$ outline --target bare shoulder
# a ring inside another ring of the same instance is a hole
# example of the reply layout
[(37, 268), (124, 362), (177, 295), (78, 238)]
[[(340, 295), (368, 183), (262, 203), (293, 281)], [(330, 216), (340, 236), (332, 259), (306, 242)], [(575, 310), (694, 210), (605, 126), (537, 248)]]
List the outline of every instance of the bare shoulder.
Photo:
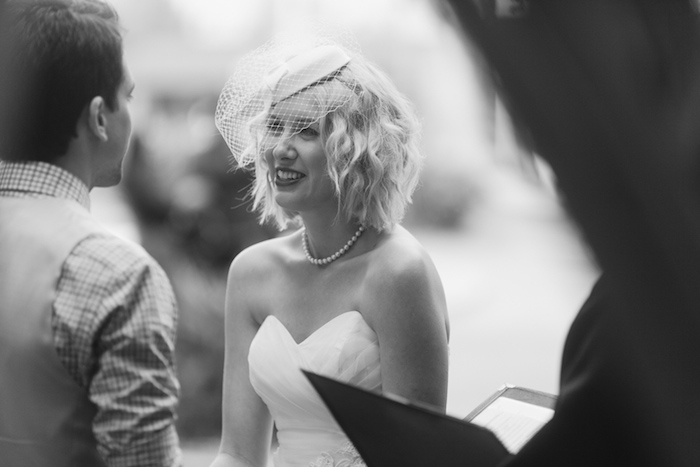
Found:
[(227, 294), (236, 296), (237, 300), (241, 301), (258, 296), (264, 296), (265, 287), (273, 287), (275, 279), (283, 273), (284, 266), (292, 248), (291, 238), (298, 234), (290, 234), (292, 235), (279, 237), (263, 241), (246, 248), (237, 255), (232, 262), (229, 269), (227, 287)]
[(426, 280), (434, 281), (439, 280), (439, 276), (431, 257), (427, 251), (417, 239), (403, 227), (398, 226), (390, 233), (386, 233), (377, 246), (368, 270), (368, 284), (374, 284), (383, 289), (387, 287), (393, 288), (411, 286)]
[(380, 337), (393, 336), (404, 336), (408, 339), (412, 339), (419, 335), (449, 335), (449, 318), (444, 290), (440, 276), (428, 252), (415, 237), (403, 228), (399, 228), (385, 235), (374, 250), (374, 256), (369, 263), (364, 285), (362, 309), (367, 320)]
[(290, 247), (290, 238), (297, 234), (290, 234), (292, 235), (274, 238), (263, 241), (250, 246), (241, 251), (234, 259), (231, 264), (229, 271), (229, 277), (238, 280), (244, 280), (247, 278), (252, 278), (256, 279), (266, 274), (283, 262), (287, 251)]
[(398, 227), (393, 231), (385, 235), (378, 244), (368, 267), (365, 283), (365, 296), (369, 310), (381, 310), (381, 315), (387, 317), (394, 311), (402, 314), (406, 309), (417, 310), (418, 314), (426, 310), (432, 310), (439, 315), (447, 315), (443, 285), (438, 272), (428, 252), (412, 234), (402, 227)]

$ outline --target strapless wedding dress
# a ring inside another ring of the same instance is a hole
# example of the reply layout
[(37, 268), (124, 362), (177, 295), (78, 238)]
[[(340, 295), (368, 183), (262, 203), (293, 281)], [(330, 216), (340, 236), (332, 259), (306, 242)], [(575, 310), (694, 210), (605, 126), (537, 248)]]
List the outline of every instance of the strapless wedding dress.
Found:
[(275, 467), (339, 467), (364, 465), (354, 449), (314, 389), (300, 370), (304, 369), (370, 390), (381, 390), (381, 377), (377, 337), (358, 311), (350, 311), (333, 318), (300, 343), (296, 342), (281, 322), (271, 314), (264, 320), (251, 344), (248, 357), (251, 385), (267, 405), (277, 428), (279, 447), (273, 455)]

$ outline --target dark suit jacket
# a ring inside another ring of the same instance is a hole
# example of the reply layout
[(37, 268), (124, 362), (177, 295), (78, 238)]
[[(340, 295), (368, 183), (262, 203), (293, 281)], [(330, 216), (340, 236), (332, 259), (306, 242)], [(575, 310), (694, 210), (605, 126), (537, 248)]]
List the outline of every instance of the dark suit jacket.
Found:
[[(548, 466), (700, 466), (700, 396), (691, 394), (700, 388), (700, 372), (693, 369), (696, 358), (682, 354), (683, 343), (676, 346), (674, 341), (686, 339), (683, 333), (652, 332), (651, 328), (646, 342), (638, 342), (635, 330), (625, 329), (628, 324), (620, 315), (625, 307), (617, 303), (608, 278), (603, 276), (597, 283), (572, 325), (565, 346), (562, 362), (560, 393), (554, 417), (514, 458), (505, 464), (509, 467)], [(656, 360), (653, 355), (656, 350), (660, 354)]]
[(492, 0), (477, 1), (450, 0), (453, 10), (471, 41), (483, 53), (501, 95), (534, 152), (544, 157), (554, 169), (567, 203), (593, 249), (604, 274), (570, 329), (563, 356), (560, 394), (554, 417), (506, 466), (700, 466), (700, 182), (700, 18), (697, 1), (682, 0), (528, 0), (529, 12), (518, 18), (495, 18)]

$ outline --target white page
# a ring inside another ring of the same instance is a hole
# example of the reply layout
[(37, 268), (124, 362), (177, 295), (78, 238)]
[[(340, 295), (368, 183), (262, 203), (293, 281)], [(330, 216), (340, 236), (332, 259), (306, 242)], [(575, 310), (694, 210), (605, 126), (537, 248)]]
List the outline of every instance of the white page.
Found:
[(508, 450), (512, 453), (517, 453), (528, 440), (545, 424), (554, 416), (554, 410), (505, 397), (499, 397), (474, 418), (471, 422), (486, 428), (494, 432)]

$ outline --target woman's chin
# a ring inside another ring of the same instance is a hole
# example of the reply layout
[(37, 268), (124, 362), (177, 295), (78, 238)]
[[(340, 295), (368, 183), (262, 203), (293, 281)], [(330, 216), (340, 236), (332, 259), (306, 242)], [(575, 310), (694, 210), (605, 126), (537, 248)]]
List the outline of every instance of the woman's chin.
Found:
[(289, 193), (277, 191), (274, 198), (277, 205), (286, 210), (291, 211), (299, 211), (299, 204), (296, 196)]

